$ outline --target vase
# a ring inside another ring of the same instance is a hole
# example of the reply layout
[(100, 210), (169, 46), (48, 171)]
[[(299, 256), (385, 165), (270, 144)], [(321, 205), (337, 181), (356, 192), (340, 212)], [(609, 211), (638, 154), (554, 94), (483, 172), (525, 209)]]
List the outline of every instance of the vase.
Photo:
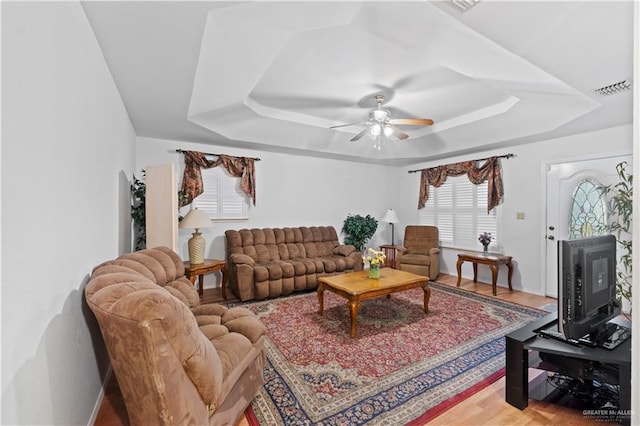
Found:
[(380, 277), (380, 266), (378, 265), (370, 265), (369, 272), (369, 278), (374, 279), (379, 279)]
[(488, 251), (488, 244), (484, 244), (483, 247), (483, 255), (486, 256), (489, 254)]

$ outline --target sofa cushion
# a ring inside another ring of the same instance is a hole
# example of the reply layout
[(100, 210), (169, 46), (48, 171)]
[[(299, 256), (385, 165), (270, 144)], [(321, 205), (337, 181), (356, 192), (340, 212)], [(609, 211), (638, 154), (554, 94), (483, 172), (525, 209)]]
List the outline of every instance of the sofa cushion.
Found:
[(159, 285), (164, 285), (167, 281), (167, 274), (163, 265), (163, 264), (153, 257), (143, 253), (147, 250), (143, 250), (138, 252), (125, 254), (120, 258), (133, 260), (143, 265), (152, 273), (154, 277), (154, 281)]
[(96, 271), (107, 265), (114, 265), (119, 266), (125, 268), (130, 271), (134, 271), (142, 275), (146, 278), (151, 282), (155, 283), (155, 275), (145, 265), (134, 260), (123, 258), (117, 258), (117, 259), (110, 261), (104, 263), (94, 268), (92, 276), (96, 273)]
[(231, 332), (236, 332), (248, 338), (252, 344), (257, 342), (265, 333), (265, 325), (252, 314), (251, 316), (243, 316), (224, 322), (224, 326)]
[(229, 333), (228, 328), (219, 324), (206, 324), (204, 325), (200, 325), (200, 329), (203, 333), (210, 341), (218, 338)]
[(229, 376), (231, 372), (239, 366), (247, 353), (251, 352), (252, 346), (249, 340), (244, 336), (238, 333), (233, 332), (224, 334), (212, 340), (211, 341), (219, 358), (222, 368), (222, 376)]
[(221, 317), (230, 309), (220, 304), (212, 303), (210, 304), (205, 304), (197, 306), (197, 307), (191, 310), (195, 315), (213, 315)]
[(410, 254), (402, 254), (402, 264), (422, 265), (427, 266), (430, 264), (430, 255), (416, 254), (408, 253)]
[(195, 316), (198, 326), (202, 328), (205, 326), (212, 325), (221, 325), (221, 317), (217, 315), (197, 315)]
[(335, 254), (343, 256), (348, 256), (352, 253), (355, 252), (356, 248), (352, 245), (342, 245), (335, 247), (333, 250), (333, 254)]
[(197, 307), (200, 303), (199, 296), (195, 288), (191, 283), (186, 277), (182, 277), (170, 282), (169, 282), (163, 286), (165, 288), (172, 294), (182, 300), (185, 304), (191, 308)]

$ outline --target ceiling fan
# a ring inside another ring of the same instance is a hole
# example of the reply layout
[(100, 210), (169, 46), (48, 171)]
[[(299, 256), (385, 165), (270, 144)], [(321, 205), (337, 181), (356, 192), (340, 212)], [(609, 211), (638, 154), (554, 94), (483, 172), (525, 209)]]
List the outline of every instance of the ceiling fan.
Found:
[(382, 108), (382, 104), (384, 101), (384, 95), (376, 95), (374, 98), (377, 104), (377, 108), (373, 110), (370, 114), (369, 120), (365, 122), (345, 124), (330, 127), (331, 129), (348, 126), (366, 124), (366, 128), (354, 136), (350, 141), (357, 141), (368, 133), (373, 137), (379, 136), (381, 133), (388, 137), (393, 136), (401, 140), (407, 139), (409, 135), (394, 125), (411, 125), (428, 126), (433, 124), (433, 120), (429, 119), (407, 118), (391, 118), (390, 111)]

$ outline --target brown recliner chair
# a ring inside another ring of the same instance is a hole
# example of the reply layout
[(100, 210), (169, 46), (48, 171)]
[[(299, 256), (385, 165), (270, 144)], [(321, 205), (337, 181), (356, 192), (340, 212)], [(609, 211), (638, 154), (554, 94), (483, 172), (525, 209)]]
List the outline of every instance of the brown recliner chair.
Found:
[(433, 226), (406, 226), (404, 234), (404, 250), (398, 254), (397, 265), (398, 269), (420, 275), (427, 276), (432, 280), (437, 279), (439, 272), (439, 262), (440, 256), (438, 228)]
[(265, 363), (264, 346), (264, 325), (252, 311), (243, 307), (228, 307), (218, 304), (201, 304), (196, 290), (184, 274), (183, 260), (169, 248), (158, 247), (124, 255), (95, 267), (85, 290), (87, 303), (97, 318), (124, 400), (131, 425), (234, 425), (264, 384), (263, 371)]

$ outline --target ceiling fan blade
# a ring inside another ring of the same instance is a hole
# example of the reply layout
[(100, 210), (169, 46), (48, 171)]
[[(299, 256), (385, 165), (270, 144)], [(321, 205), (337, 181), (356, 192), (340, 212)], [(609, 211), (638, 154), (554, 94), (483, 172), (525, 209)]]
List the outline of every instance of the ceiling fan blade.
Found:
[(357, 125), (370, 124), (367, 122), (360, 122), (358, 123), (352, 123), (341, 125), (331, 126), (330, 129), (334, 129), (335, 128), (351, 126)]
[(408, 138), (409, 136), (408, 134), (393, 126), (392, 127), (393, 131), (392, 135), (401, 140), (404, 140)]
[(369, 130), (369, 128), (366, 128), (360, 132), (351, 139), (349, 140), (352, 141), (356, 141), (363, 137)]
[(433, 120), (429, 119), (419, 119), (409, 118), (406, 118), (402, 119), (392, 119), (388, 121), (392, 124), (401, 125), (419, 125), (428, 126), (434, 124)]

